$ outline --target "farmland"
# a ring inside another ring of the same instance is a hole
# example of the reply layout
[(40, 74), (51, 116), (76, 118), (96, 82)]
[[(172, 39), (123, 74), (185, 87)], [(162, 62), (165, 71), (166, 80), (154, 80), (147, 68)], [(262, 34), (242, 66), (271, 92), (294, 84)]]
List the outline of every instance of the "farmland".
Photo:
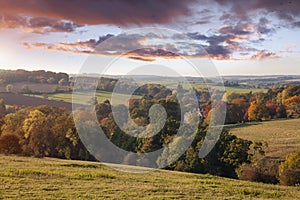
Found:
[[(67, 92), (69, 93), (60, 93), (48, 94), (48, 99), (58, 101), (66, 101), (64, 102), (72, 103), (72, 92)], [(85, 104), (91, 99), (91, 95), (87, 95), (87, 93), (83, 92), (76, 92), (76, 95), (74, 99), (73, 98), (73, 103), (81, 104)], [(109, 92), (101, 91), (97, 91), (95, 95), (95, 98), (96, 96), (98, 102), (102, 102), (106, 100), (110, 100), (111, 98), (111, 93)], [(142, 96), (133, 95), (132, 98), (139, 98)], [(43, 96), (41, 95), (30, 95), (33, 96), (43, 98)], [(126, 95), (124, 96), (128, 96), (128, 97), (130, 96)]]
[(281, 120), (269, 121), (257, 123), (251, 123), (239, 125), (235, 125), (227, 126), (231, 131), (234, 134), (244, 139), (255, 141), (267, 142), (268, 146), (266, 149), (266, 155), (269, 156), (284, 158), (288, 154), (292, 152), (300, 149), (300, 131), (299, 127), (300, 119), (292, 119), (288, 120)]
[[(242, 93), (246, 93), (253, 92), (251, 93), (262, 92), (266, 92), (266, 90), (264, 89), (248, 87), (242, 87), (238, 86), (232, 87), (226, 86), (225, 88), (226, 92), (233, 92)], [(193, 87), (197, 89), (206, 88), (209, 87), (204, 83), (191, 83), (192, 87)], [(213, 89), (219, 90), (223, 90), (221, 86), (211, 85), (212, 86), (208, 86), (211, 87)]]
[[(57, 84), (36, 83), (25, 82), (19, 82), (10, 84), (12, 87), (12, 92), (16, 93), (19, 92), (23, 92), (24, 88), (25, 87), (26, 87), (33, 92), (44, 93), (49, 93), (53, 92), (57, 88)], [(6, 85), (1, 84), (3, 85), (0, 85), (0, 92), (7, 92)], [(68, 86), (61, 86), (58, 88), (62, 91), (68, 91)]]
[[(244, 85), (246, 86), (226, 86), (225, 89), (227, 92), (248, 93), (251, 92), (253, 93), (260, 92), (264, 92), (268, 91), (266, 89), (256, 88), (250, 86)], [(182, 84), (189, 84), (188, 87), (192, 87), (196, 89), (205, 89), (209, 88), (223, 91), (224, 89), (222, 86), (212, 84), (201, 82), (186, 82)], [(170, 80), (157, 80), (157, 83), (167, 86), (171, 88), (176, 88), (179, 82), (178, 81)], [(140, 84), (147, 84), (147, 81), (139, 81)], [(149, 82), (151, 82), (150, 80)]]
[(67, 109), (65, 110), (67, 110), (71, 111), (72, 107), (72, 104), (67, 102), (57, 101), (42, 98), (38, 98), (33, 96), (25, 96), (21, 94), (7, 93), (0, 93), (0, 98), (4, 100), (4, 102), (8, 105), (29, 106), (33, 106), (46, 105), (56, 107), (62, 107)]
[[(165, 199), (258, 199), (300, 199), (300, 193), (299, 188), (248, 182), (216, 177), (209, 175), (193, 174), (160, 170), (144, 173), (128, 173), (114, 170), (101, 164), (94, 162), (63, 160), (51, 158), (31, 158), (12, 156), (6, 156), (0, 155), (0, 180), (3, 184), (0, 188), (0, 199), (5, 198), (17, 199), (21, 198), (26, 199), (79, 199), (83, 198), (92, 199)], [(123, 168), (129, 168), (131, 167), (121, 166)]]

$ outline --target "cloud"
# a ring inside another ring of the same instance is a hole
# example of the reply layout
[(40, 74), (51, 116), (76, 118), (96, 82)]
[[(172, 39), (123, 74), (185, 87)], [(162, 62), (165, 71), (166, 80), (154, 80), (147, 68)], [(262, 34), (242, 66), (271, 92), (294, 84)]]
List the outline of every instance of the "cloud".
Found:
[(268, 52), (264, 50), (260, 50), (262, 51), (257, 51), (251, 58), (251, 60), (261, 60), (268, 59), (272, 59), (281, 58), (275, 54), (277, 53), (272, 52)]
[(235, 26), (225, 26), (218, 30), (222, 34), (239, 35), (249, 35), (253, 33), (253, 30), (252, 32), (250, 24), (246, 23), (242, 24), (239, 24)]
[[(172, 59), (177, 59), (182, 56), (191, 57), (207, 57), (207, 53), (211, 59), (218, 60), (233, 60), (250, 59), (254, 60), (271, 59), (279, 57), (274, 53), (257, 49), (248, 43), (249, 38), (256, 30), (254, 25), (244, 23), (233, 26), (224, 26), (219, 29), (217, 33), (210, 35), (204, 35), (197, 32), (192, 33), (167, 35), (150, 32), (144, 33), (124, 33), (114, 37), (110, 34), (102, 36), (97, 39), (91, 39), (84, 41), (52, 43), (26, 43), (22, 44), (28, 49), (39, 48), (51, 50), (75, 53), (100, 55), (111, 56), (116, 56), (123, 55), (130, 59), (145, 61), (153, 61), (157, 58)], [(268, 20), (262, 18), (260, 21), (260, 25), (268, 24)], [(102, 42), (112, 38), (112, 39), (106, 42)]]
[(240, 23), (234, 26), (224, 26), (219, 29), (218, 32), (212, 35), (205, 35), (198, 33), (188, 33), (188, 36), (196, 40), (200, 40), (209, 44), (204, 45), (205, 50), (207, 51), (211, 58), (219, 60), (224, 60), (235, 59), (232, 54), (235, 52), (239, 52), (243, 53), (255, 50), (257, 50), (253, 48), (245, 46), (245, 41), (253, 34), (255, 30), (251, 24), (244, 23)]
[(110, 34), (102, 36), (97, 39), (91, 39), (84, 41), (69, 42), (51, 43), (30, 43), (26, 42), (22, 44), (28, 49), (41, 48), (41, 49), (85, 54), (101, 55), (110, 56), (116, 56), (123, 55), (130, 59), (145, 61), (153, 61), (157, 58), (172, 59), (177, 59), (182, 56), (195, 57), (205, 57), (207, 54), (201, 45), (195, 43), (195, 41), (185, 35), (174, 34), (172, 35), (162, 35), (153, 33), (141, 34), (135, 33), (131, 34), (123, 33), (106, 42), (103, 42), (114, 36)]
[(256, 26), (257, 32), (260, 34), (269, 34), (274, 33), (277, 31), (273, 28), (271, 28), (269, 27), (270, 21), (264, 17), (260, 18), (260, 19), (257, 25)]
[(100, 37), (96, 40), (95, 39), (91, 39), (86, 41), (79, 41), (72, 43), (63, 42), (56, 44), (39, 43), (35, 43), (31, 44), (26, 42), (22, 44), (28, 49), (41, 48), (49, 50), (63, 51), (65, 52), (80, 53), (89, 54), (94, 52), (96, 47), (102, 42), (109, 38), (113, 36), (114, 35), (108, 34), (107, 35)]
[(214, 0), (222, 7), (226, 7), (230, 9), (230, 14), (225, 14), (220, 18), (224, 20), (230, 18), (228, 17), (235, 18), (244, 20), (248, 20), (250, 19), (257, 14), (258, 11), (265, 11), (268, 13), (272, 13), (276, 15), (279, 19), (285, 20), (288, 22), (292, 21), (295, 17), (300, 16), (300, 1), (296, 0), (290, 0), (286, 1), (280, 0), (239, 0), (240, 1), (232, 0)]
[(298, 22), (295, 22), (291, 25), (294, 27), (300, 28), (300, 21), (296, 21)]
[(193, 0), (180, 0), (182, 1), (164, 0), (157, 1), (149, 0), (104, 0), (100, 1), (90, 0), (74, 0), (70, 1), (58, 0), (30, 0), (26, 1), (22, 0), (0, 0), (0, 13), (4, 14), (13, 15), (21, 14), (29, 16), (47, 18), (59, 20), (63, 19), (71, 21), (77, 24), (87, 24), (91, 25), (98, 24), (117, 24), (121, 25), (140, 24), (156, 24), (169, 22), (180, 16), (187, 16), (191, 15), (191, 6), (197, 1)]
[(3, 15), (0, 21), (0, 28), (21, 28), (23, 31), (28, 32), (38, 33), (57, 32), (71, 32), (75, 31), (76, 27), (77, 28), (82, 26), (69, 21), (52, 19), (41, 17), (31, 17), (19, 15)]
[(153, 58), (149, 58), (138, 56), (129, 56), (128, 58), (130, 59), (142, 61), (151, 62), (155, 61), (155, 59)]

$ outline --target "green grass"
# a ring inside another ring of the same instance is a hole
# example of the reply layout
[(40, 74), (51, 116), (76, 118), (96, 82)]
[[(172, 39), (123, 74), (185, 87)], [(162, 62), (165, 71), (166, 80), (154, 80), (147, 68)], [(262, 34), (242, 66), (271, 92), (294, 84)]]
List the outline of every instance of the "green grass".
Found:
[[(228, 92), (247, 93), (251, 92), (252, 90), (252, 93), (261, 92), (267, 92), (267, 89), (262, 89), (250, 87), (244, 86), (238, 86), (234, 87), (225, 87), (225, 90)], [(210, 87), (210, 88), (219, 90), (223, 91), (223, 89), (221, 86), (213, 85), (207, 85), (206, 83), (200, 82), (187, 82), (190, 84), (189, 87), (192, 87), (196, 89), (204, 89)], [(157, 82), (163, 85), (169, 86), (170, 87), (176, 89), (178, 84), (178, 81), (170, 80), (157, 80)], [(145, 84), (148, 82), (146, 81), (140, 81), (142, 80), (138, 81), (141, 84)]]
[[(48, 94), (48, 99), (59, 101), (63, 101), (67, 102), (72, 103), (72, 93), (70, 92), (66, 93), (60, 93)], [(85, 104), (91, 99), (91, 95), (87, 95), (87, 93), (83, 92), (76, 92), (76, 98), (74, 98), (74, 103), (81, 104)], [(98, 101), (98, 102), (102, 102), (106, 100), (111, 100), (111, 92), (99, 91), (97, 91), (95, 95)], [(141, 96), (135, 95), (133, 95), (132, 98), (141, 98)], [(43, 98), (43, 96), (41, 95), (30, 95), (33, 96)], [(124, 95), (125, 97), (129, 97), (129, 95)]]
[(62, 160), (50, 158), (46, 158), (42, 159), (0, 155), (0, 179), (1, 183), (0, 192), (0, 199), (104, 199), (300, 199), (300, 192), (299, 188), (248, 182), (216, 177), (209, 175), (192, 174), (159, 170), (152, 171), (147, 173), (128, 173), (114, 170), (109, 167), (93, 162)]
[(292, 119), (288, 120), (281, 120), (269, 121), (257, 123), (250, 123), (246, 124), (238, 125), (227, 126), (233, 134), (245, 139), (253, 141), (259, 141), (268, 143), (268, 147), (266, 149), (266, 155), (271, 156), (283, 158), (290, 153), (294, 151), (300, 151), (300, 119)]
[[(231, 92), (244, 93), (248, 93), (252, 91), (252, 93), (260, 92), (264, 92), (268, 91), (264, 89), (254, 88), (248, 87), (250, 88), (244, 87), (225, 87), (226, 92)], [(202, 88), (207, 88), (208, 86), (204, 83), (191, 83), (192, 87), (201, 89)], [(209, 86), (214, 89), (221, 90), (222, 92), (223, 88), (220, 86), (216, 86), (212, 85), (213, 86)]]

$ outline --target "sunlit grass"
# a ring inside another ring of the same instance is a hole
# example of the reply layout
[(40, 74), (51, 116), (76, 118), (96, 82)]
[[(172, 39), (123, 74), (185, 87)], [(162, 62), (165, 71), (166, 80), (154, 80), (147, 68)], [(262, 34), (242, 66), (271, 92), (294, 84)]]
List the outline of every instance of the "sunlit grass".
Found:
[(288, 154), (294, 151), (300, 151), (300, 119), (291, 119), (289, 120), (281, 120), (269, 121), (257, 123), (251, 123), (238, 126), (228, 126), (232, 133), (240, 137), (248, 140), (255, 141), (267, 142), (268, 146), (266, 149), (266, 155), (271, 156), (284, 158)]
[(157, 170), (146, 173), (127, 173), (114, 170), (108, 167), (95, 162), (91, 162), (63, 160), (48, 158), (42, 159), (0, 155), (0, 180), (2, 185), (0, 188), (0, 199), (18, 199), (22, 198), (27, 199), (104, 199), (108, 198), (111, 199), (300, 199), (300, 193), (299, 188), (295, 187), (289, 187), (248, 182), (222, 178), (208, 175), (193, 174), (169, 171)]
[[(83, 92), (76, 92), (74, 97), (73, 98), (73, 93), (69, 92), (67, 93), (60, 93), (48, 94), (48, 99), (59, 101), (63, 101), (71, 103), (82, 104), (87, 104), (93, 96), (94, 94)], [(110, 92), (101, 91), (97, 91), (95, 94), (95, 98), (96, 97), (98, 102), (103, 102), (106, 100), (107, 100), (111, 101), (111, 97), (112, 93)], [(132, 95), (132, 98), (141, 98), (141, 96), (136, 95)], [(30, 95), (42, 98), (44, 97), (41, 95)], [(128, 95), (124, 95), (124, 96), (129, 98), (130, 96)]]

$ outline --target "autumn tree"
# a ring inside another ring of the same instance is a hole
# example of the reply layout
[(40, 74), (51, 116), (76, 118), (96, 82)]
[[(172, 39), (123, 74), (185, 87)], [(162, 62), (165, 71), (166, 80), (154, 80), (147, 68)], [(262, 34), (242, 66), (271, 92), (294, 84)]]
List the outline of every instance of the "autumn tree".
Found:
[(300, 184), (300, 152), (295, 152), (290, 154), (286, 157), (285, 162), (282, 162), (279, 167), (279, 171), (280, 179), (281, 184), (286, 185), (293, 185)]
[(6, 113), (6, 107), (4, 103), (4, 100), (2, 99), (0, 99), (0, 118), (4, 116)]
[(18, 154), (22, 152), (21, 146), (19, 142), (20, 142), (19, 136), (15, 134), (2, 134), (0, 137), (0, 153), (7, 154)]
[(294, 96), (289, 98), (284, 101), (284, 105), (286, 106), (287, 117), (294, 118), (296, 118), (300, 117), (300, 96)]
[(251, 121), (259, 121), (263, 119), (264, 118), (268, 118), (269, 116), (268, 110), (265, 104), (254, 101), (253, 100), (250, 104), (248, 111), (248, 120)]

